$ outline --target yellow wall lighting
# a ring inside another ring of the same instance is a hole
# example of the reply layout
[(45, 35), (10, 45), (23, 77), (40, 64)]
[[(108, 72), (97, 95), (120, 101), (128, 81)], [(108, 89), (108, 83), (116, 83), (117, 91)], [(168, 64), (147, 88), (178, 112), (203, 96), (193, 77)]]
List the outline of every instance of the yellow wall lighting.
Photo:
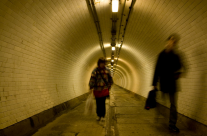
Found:
[(112, 0), (112, 12), (118, 12), (119, 0)]

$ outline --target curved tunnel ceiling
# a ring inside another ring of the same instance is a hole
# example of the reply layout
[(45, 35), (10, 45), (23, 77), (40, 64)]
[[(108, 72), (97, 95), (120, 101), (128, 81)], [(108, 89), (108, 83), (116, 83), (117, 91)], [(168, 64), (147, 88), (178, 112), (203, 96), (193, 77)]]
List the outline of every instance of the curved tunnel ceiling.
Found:
[[(7, 107), (2, 111), (12, 116), (6, 116), (11, 120), (5, 120), (0, 126), (4, 128), (47, 109), (54, 106), (88, 92), (88, 83), (92, 70), (96, 67), (98, 58), (103, 56), (99, 43), (99, 39), (93, 17), (89, 11), (86, 0), (54, 0), (48, 1), (44, 0), (40, 1), (30, 0), (32, 1), (20, 0), (13, 1), (5, 0), (0, 0), (0, 56), (1, 86), (1, 90), (2, 100), (9, 103), (3, 107)], [(175, 0), (171, 1), (167, 0), (136, 0), (129, 18), (124, 37), (123, 43), (118, 61), (114, 75), (115, 83), (142, 96), (147, 97), (148, 92), (151, 88), (152, 79), (154, 67), (158, 53), (164, 49), (166, 38), (172, 33), (178, 33), (181, 39), (177, 48), (185, 54), (183, 60), (186, 64), (187, 72), (184, 77), (180, 79), (180, 90), (178, 100), (179, 106), (177, 111), (206, 125), (206, 101), (207, 97), (206, 92), (206, 68), (207, 64), (206, 60), (207, 46), (207, 1), (201, 0)], [(95, 0), (95, 6), (100, 23), (101, 30), (107, 58), (111, 58), (111, 48), (108, 46), (111, 42), (111, 37), (112, 17), (110, 0)], [(120, 0), (117, 25), (117, 32), (120, 22), (124, 0)], [(201, 109), (204, 113), (196, 113), (196, 105), (202, 105)], [(6, 109), (12, 105), (17, 108), (8, 112)], [(126, 6), (130, 6), (131, 0), (126, 0)], [(21, 113), (15, 114), (18, 110), (24, 109)], [(121, 41), (117, 38), (117, 45)], [(2, 90), (9, 92), (4, 94)]]

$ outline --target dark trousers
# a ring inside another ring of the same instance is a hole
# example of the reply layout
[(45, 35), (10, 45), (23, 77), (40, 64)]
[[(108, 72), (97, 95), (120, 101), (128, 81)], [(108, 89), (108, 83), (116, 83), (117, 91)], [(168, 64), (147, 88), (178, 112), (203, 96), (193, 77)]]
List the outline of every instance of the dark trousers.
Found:
[(96, 110), (98, 117), (105, 117), (106, 109), (105, 103), (106, 97), (99, 97), (101, 98), (96, 98), (96, 108), (97, 106)]
[(170, 110), (170, 116), (169, 125), (176, 125), (177, 121), (177, 116), (176, 101), (176, 97), (175, 93), (169, 93), (170, 103), (171, 103)]

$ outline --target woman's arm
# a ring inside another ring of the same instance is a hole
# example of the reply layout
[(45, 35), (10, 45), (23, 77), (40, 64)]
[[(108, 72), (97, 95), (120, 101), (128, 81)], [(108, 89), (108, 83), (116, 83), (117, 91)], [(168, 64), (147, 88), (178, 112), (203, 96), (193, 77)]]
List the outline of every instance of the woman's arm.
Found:
[(90, 78), (89, 84), (90, 90), (94, 88), (96, 83), (96, 70), (93, 70), (93, 71)]

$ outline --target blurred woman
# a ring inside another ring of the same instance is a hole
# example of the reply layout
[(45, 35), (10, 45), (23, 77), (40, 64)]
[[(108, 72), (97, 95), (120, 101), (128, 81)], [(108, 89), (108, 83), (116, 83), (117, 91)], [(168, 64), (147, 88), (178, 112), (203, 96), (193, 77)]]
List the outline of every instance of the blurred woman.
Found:
[(93, 71), (91, 75), (90, 82), (89, 80), (90, 91), (92, 94), (92, 90), (96, 99), (96, 108), (97, 106), (96, 112), (98, 117), (97, 120), (98, 121), (102, 120), (103, 122), (105, 119), (105, 115), (106, 111), (105, 104), (106, 97), (109, 96), (109, 91), (113, 82), (110, 71), (109, 69), (105, 67), (106, 61), (104, 60), (106, 59), (102, 57), (98, 59), (97, 66)]

